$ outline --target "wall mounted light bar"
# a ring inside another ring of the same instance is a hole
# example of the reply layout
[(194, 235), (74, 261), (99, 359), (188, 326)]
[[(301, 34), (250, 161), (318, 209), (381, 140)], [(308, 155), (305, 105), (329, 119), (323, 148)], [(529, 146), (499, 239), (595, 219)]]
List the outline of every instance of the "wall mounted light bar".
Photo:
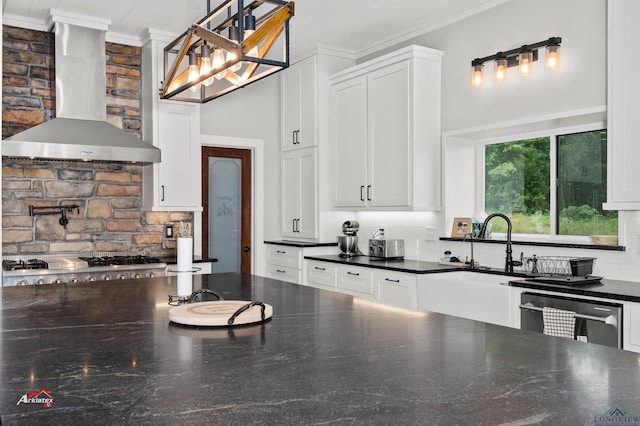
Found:
[(547, 40), (513, 49), (508, 51), (500, 52), (493, 55), (475, 59), (471, 61), (472, 71), (472, 78), (471, 82), (473, 87), (481, 87), (484, 82), (484, 66), (485, 62), (494, 61), (494, 79), (500, 82), (506, 80), (508, 68), (517, 66), (519, 75), (523, 76), (527, 76), (531, 74), (533, 69), (533, 62), (538, 61), (538, 50), (542, 47), (546, 47), (546, 57), (545, 64), (547, 69), (554, 70), (559, 69), (560, 63), (560, 45), (563, 40), (559, 37), (552, 37)]

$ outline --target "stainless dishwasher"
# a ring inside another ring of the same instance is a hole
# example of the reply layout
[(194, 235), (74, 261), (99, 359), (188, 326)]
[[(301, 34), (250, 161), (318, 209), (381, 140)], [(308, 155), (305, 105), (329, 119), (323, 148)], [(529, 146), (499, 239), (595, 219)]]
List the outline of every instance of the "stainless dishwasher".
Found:
[(572, 298), (525, 292), (521, 294), (520, 312), (521, 322), (521, 329), (534, 331), (542, 333), (544, 328), (543, 317), (543, 309), (547, 307), (575, 312), (576, 328), (576, 335), (585, 335), (588, 343), (594, 343), (622, 349), (622, 305), (613, 303)]

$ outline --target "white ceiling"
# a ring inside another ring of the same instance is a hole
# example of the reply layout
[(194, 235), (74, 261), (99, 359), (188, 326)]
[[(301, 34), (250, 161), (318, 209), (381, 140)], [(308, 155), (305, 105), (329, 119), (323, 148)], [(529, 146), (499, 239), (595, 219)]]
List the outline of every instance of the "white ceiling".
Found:
[[(407, 39), (504, 3), (510, 0), (296, 0), (295, 5), (295, 15), (290, 22), (290, 41), (292, 58), (313, 48), (319, 44), (334, 46), (351, 51), (358, 56), (369, 54), (381, 48)], [(189, 25), (206, 15), (207, 0), (2, 0), (4, 23), (33, 29), (46, 30), (45, 24), (51, 9), (92, 17), (111, 20), (111, 25), (106, 40), (139, 45), (139, 36), (144, 29), (151, 28), (177, 34), (186, 30)], [(221, 1), (211, 0), (211, 9), (215, 8)]]

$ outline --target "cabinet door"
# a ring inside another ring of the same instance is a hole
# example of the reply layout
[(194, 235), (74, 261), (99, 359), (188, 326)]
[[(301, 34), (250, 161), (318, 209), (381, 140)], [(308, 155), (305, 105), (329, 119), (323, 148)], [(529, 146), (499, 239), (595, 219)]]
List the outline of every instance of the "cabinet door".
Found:
[(316, 107), (316, 60), (314, 56), (291, 66), (282, 75), (282, 143), (281, 147), (282, 151), (298, 148), (316, 146), (316, 118), (317, 114)]
[(300, 193), (300, 162), (299, 155), (295, 152), (282, 153), (281, 166), (282, 173), (281, 180), (281, 195), (282, 199), (281, 226), (281, 232), (282, 236), (293, 237), (297, 236), (296, 230), (297, 220), (299, 219)]
[(335, 291), (336, 287), (336, 276), (337, 266), (328, 262), (308, 261), (306, 269), (306, 277), (305, 284), (312, 287)]
[(372, 269), (347, 266), (338, 266), (337, 273), (337, 290), (340, 292), (368, 299), (373, 299), (373, 274)]
[(623, 305), (623, 349), (640, 353), (640, 303), (626, 302)]
[(371, 73), (368, 77), (368, 158), (367, 200), (370, 207), (404, 207), (410, 205), (409, 192), (410, 171), (409, 166), (409, 82), (408, 60), (403, 62), (386, 67)]
[(306, 149), (286, 152), (282, 154), (282, 174), (281, 178), (282, 198), (281, 227), (281, 234), (288, 237), (311, 238), (317, 238), (317, 217), (318, 213), (316, 192), (317, 182), (316, 152), (314, 147)]
[(295, 143), (296, 132), (300, 128), (300, 72), (295, 65), (282, 72), (281, 82), (282, 86), (282, 123), (281, 150), (288, 150), (298, 147)]
[(299, 197), (299, 213), (297, 227), (297, 236), (303, 238), (317, 238), (318, 213), (317, 202), (317, 173), (315, 148), (308, 148), (299, 152), (299, 186), (300, 190)]
[(366, 179), (366, 172), (367, 118), (366, 103), (367, 97), (367, 87), (366, 75), (339, 84), (332, 87), (332, 134), (334, 149), (334, 196), (333, 205), (337, 207), (356, 207), (365, 205)]
[(609, 12), (608, 38), (609, 43), (608, 114), (607, 120), (609, 149), (608, 158), (609, 183), (608, 188), (608, 203), (622, 203), (610, 207), (614, 209), (636, 210), (640, 208), (640, 169), (637, 165), (637, 161), (640, 156), (640, 144), (637, 140), (638, 126), (637, 122), (640, 115), (640, 105), (637, 100), (640, 95), (640, 80), (637, 76), (637, 71), (640, 67), (640, 57), (636, 54), (629, 54), (637, 50), (637, 43), (640, 38), (640, 27), (637, 23), (640, 16), (640, 3), (636, 0), (617, 0), (608, 2)]
[(157, 165), (159, 178), (156, 186), (157, 194), (157, 205), (164, 207), (174, 207), (195, 206), (196, 192), (200, 186), (200, 182), (196, 182), (198, 176), (193, 173), (194, 168), (194, 148), (197, 156), (197, 146), (199, 134), (198, 109), (191, 106), (168, 104), (160, 104), (159, 109), (159, 147), (162, 151), (162, 162)]
[(384, 272), (374, 272), (374, 286), (375, 300), (385, 304), (408, 309), (417, 309), (417, 298), (416, 275), (412, 274), (384, 271)]

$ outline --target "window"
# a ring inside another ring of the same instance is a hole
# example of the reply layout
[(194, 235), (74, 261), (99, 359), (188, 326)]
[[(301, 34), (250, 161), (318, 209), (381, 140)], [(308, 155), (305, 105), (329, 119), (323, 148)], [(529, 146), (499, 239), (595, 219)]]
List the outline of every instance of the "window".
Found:
[[(513, 232), (523, 234), (562, 235), (566, 236), (617, 235), (617, 211), (603, 211), (602, 205), (606, 200), (607, 183), (606, 130), (598, 130), (571, 134), (553, 135), (530, 139), (489, 144), (485, 145), (485, 209), (487, 213), (500, 212), (508, 215), (513, 223)], [(499, 220), (492, 224), (495, 232), (506, 232), (506, 226)]]

